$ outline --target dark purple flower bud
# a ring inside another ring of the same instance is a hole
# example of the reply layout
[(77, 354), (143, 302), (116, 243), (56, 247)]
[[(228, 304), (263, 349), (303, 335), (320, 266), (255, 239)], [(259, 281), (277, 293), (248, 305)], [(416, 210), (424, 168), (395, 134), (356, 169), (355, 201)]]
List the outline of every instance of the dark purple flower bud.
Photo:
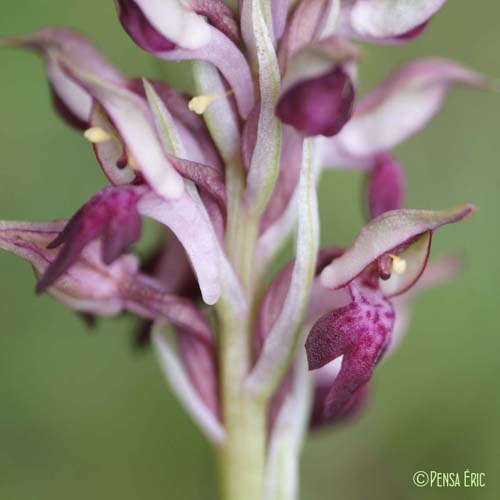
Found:
[(143, 12), (134, 0), (117, 0), (118, 11), (119, 19), (124, 29), (139, 47), (149, 52), (156, 52), (169, 51), (175, 49), (176, 45), (170, 40), (164, 37), (150, 22), (146, 17)]
[(368, 196), (369, 212), (372, 219), (388, 211), (403, 208), (406, 184), (404, 174), (398, 163), (389, 154), (381, 154), (377, 156), (374, 168), (370, 176), (368, 186)]
[(355, 93), (353, 84), (349, 76), (339, 65), (334, 68), (321, 76), (301, 81), (295, 84), (281, 96), (276, 108), (276, 114), (283, 122), (291, 125), (302, 132), (307, 136), (313, 136), (317, 135), (332, 136), (338, 133), (352, 116)]
[(102, 260), (107, 265), (112, 263), (140, 238), (142, 222), (136, 207), (143, 189), (130, 186), (113, 187), (113, 185), (100, 191), (73, 216), (58, 237), (48, 245), (48, 249), (54, 249), (64, 244), (57, 257), (47, 269), (38, 283), (37, 292), (42, 293), (67, 271), (78, 259), (82, 251), (88, 243), (98, 238), (102, 238)]
[(329, 390), (323, 409), (325, 419), (339, 414), (347, 410), (347, 406), (356, 392), (370, 380), (373, 370), (387, 347), (393, 327), (395, 317), (392, 305), (378, 288), (358, 281), (349, 285), (352, 301), (349, 305), (340, 308), (325, 315), (313, 326), (306, 343), (306, 350), (310, 369), (315, 370), (343, 355), (341, 368)]

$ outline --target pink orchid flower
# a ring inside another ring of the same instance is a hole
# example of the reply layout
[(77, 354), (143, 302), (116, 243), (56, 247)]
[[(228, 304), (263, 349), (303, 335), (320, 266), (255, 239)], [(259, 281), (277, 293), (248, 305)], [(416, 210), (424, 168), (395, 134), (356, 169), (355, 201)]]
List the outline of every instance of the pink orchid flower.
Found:
[[(424, 128), (440, 110), (452, 85), (488, 88), (487, 78), (445, 59), (429, 58), (408, 63), (364, 97), (357, 92), (358, 68), (363, 62), (356, 41), (388, 45), (407, 43), (422, 34), (446, 0), (115, 0), (117, 21), (138, 46), (162, 61), (192, 60), (194, 95), (186, 95), (161, 81), (125, 76), (83, 36), (65, 29), (46, 29), (27, 36), (4, 38), (0, 45), (32, 50), (43, 58), (55, 108), (62, 118), (90, 142), (99, 166), (108, 182), (65, 222), (0, 222), (0, 248), (30, 262), (35, 272), (38, 293), (46, 292), (70, 309), (95, 317), (132, 313), (142, 322), (137, 343), (152, 344), (165, 378), (187, 412), (219, 452), (222, 497), (228, 500), (295, 499), (297, 494), (299, 453), (309, 428), (345, 420), (363, 408), (374, 368), (399, 342), (408, 325), (409, 299), (415, 292), (452, 276), (455, 270), (448, 260), (427, 266), (433, 234), (444, 225), (462, 221), (477, 209), (470, 203), (444, 212), (403, 208), (406, 182), (402, 167), (392, 154), (394, 148)], [(323, 169), (333, 176), (338, 168), (356, 168), (365, 171), (368, 221), (348, 248), (319, 248), (318, 180)], [(141, 240), (144, 217), (156, 221), (161, 233), (150, 260), (133, 256), (134, 245)], [(295, 233), (293, 260), (272, 276), (273, 260)]]

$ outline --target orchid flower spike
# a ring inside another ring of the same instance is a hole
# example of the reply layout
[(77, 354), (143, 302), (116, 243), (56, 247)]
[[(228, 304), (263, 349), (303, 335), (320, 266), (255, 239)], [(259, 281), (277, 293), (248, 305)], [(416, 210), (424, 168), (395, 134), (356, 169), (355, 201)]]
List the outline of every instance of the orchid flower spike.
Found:
[(443, 225), (460, 221), (472, 214), (477, 209), (472, 205), (465, 205), (454, 209), (438, 212), (399, 209), (386, 212), (369, 222), (362, 230), (351, 246), (321, 271), (321, 284), (328, 289), (347, 288), (351, 298), (349, 304), (328, 312), (315, 323), (307, 339), (306, 348), (310, 370), (319, 369), (342, 355), (342, 365), (324, 400), (324, 418), (329, 419), (346, 411), (352, 404), (358, 393), (369, 381), (374, 368), (389, 346), (395, 322), (395, 313), (390, 299), (407, 291), (415, 284), (423, 273), (427, 264), (433, 232)]
[[(165, 379), (187, 413), (216, 448), (220, 458), (221, 498), (241, 500), (241, 484), (247, 500), (295, 500), (298, 489), (298, 458), (309, 428), (346, 420), (366, 406), (373, 371), (382, 358), (393, 351), (407, 328), (411, 294), (455, 274), (456, 266), (449, 260), (427, 266), (433, 234), (442, 226), (461, 221), (477, 210), (471, 203), (444, 212), (405, 208), (406, 172), (392, 150), (425, 127), (440, 110), (452, 85), (489, 88), (488, 78), (449, 60), (430, 58), (408, 62), (376, 88), (359, 98), (358, 67), (363, 64), (356, 41), (387, 45), (405, 43), (423, 34), (430, 21), (445, 6), (446, 0), (115, 0), (117, 19), (133, 43), (161, 61), (192, 61), (192, 92), (183, 93), (158, 80), (125, 76), (83, 36), (65, 29), (45, 29), (34, 34), (0, 40), (0, 45), (30, 49), (43, 58), (55, 109), (92, 149), (107, 182), (66, 220), (51, 222), (0, 222), (0, 249), (26, 259), (35, 270), (37, 293), (46, 292), (70, 309), (95, 317), (132, 313), (142, 325), (136, 343), (153, 347)], [(348, 248), (320, 248), (318, 185), (323, 169), (360, 168), (366, 181), (363, 199), (368, 221)], [(154, 221), (157, 236), (147, 259), (134, 255), (146, 219)], [(272, 276), (277, 257), (294, 235), (293, 259)]]

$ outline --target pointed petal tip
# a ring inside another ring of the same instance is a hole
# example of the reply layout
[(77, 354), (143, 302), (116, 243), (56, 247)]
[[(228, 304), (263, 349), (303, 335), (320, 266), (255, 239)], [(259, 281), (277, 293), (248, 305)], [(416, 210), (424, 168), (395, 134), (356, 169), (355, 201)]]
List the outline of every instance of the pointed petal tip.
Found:
[(13, 47), (17, 45), (15, 42), (15, 39), (11, 38), (0, 38), (0, 47)]
[(479, 206), (473, 203), (467, 202), (449, 210), (450, 216), (450, 222), (457, 222), (463, 220), (472, 216), (479, 210)]
[(0, 38), (0, 47), (11, 47), (15, 48), (33, 45), (33, 41), (30, 35), (22, 35), (20, 36), (16, 36)]
[(46, 291), (48, 287), (46, 283), (45, 284), (42, 277), (37, 283), (35, 287), (35, 294), (39, 296), (40, 295), (41, 295)]
[(459, 222), (471, 216), (478, 210), (477, 206), (471, 203), (466, 203), (450, 209), (438, 211), (407, 209), (393, 210), (384, 213), (373, 219), (366, 225), (361, 230), (351, 246), (345, 251), (343, 255), (324, 268), (320, 276), (321, 283), (325, 288), (334, 289), (344, 286), (351, 281), (369, 265), (385, 253), (390, 252), (428, 231), (433, 232), (445, 225)]
[(36, 285), (35, 290), (36, 295), (41, 295), (47, 291), (59, 279), (63, 273), (60, 272), (60, 269), (50, 269), (50, 265), (41, 276), (38, 276), (38, 280)]
[(317, 361), (317, 358), (311, 353), (314, 351), (314, 347), (313, 343), (310, 339), (309, 336), (305, 344), (304, 343), (304, 348), (306, 352), (306, 355), (308, 371), (313, 371), (318, 369), (322, 367), (324, 365)]

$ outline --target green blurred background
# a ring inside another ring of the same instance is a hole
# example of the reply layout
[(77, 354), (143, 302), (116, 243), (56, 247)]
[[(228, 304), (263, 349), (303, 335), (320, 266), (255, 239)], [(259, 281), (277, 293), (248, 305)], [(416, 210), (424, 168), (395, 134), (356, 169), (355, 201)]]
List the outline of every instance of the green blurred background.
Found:
[[(456, 281), (433, 290), (415, 300), (413, 324), (400, 350), (376, 371), (374, 401), (358, 422), (312, 437), (306, 447), (302, 469), (302, 499), (312, 500), (384, 498), (391, 499), (498, 499), (500, 495), (499, 300), (500, 96), (468, 90), (454, 90), (443, 113), (428, 128), (396, 151), (409, 176), (409, 207), (442, 208), (472, 200), (482, 207), (478, 215), (465, 223), (445, 229), (435, 237), (433, 256), (451, 252), (465, 255), (466, 269)], [(102, 321), (96, 331), (88, 332), (78, 317), (49, 298), (33, 296), (34, 279), (28, 266), (13, 256), (0, 255), (0, 500), (62, 499), (181, 500), (216, 499), (211, 451), (169, 393), (150, 352), (138, 353), (131, 349), (129, 319)], [(3, 48), (0, 55), (1, 81), (0, 168), (0, 215), (1, 219), (44, 220), (69, 216), (105, 182), (86, 141), (59, 121), (51, 109), (41, 62), (32, 55)], [(365, 47), (360, 77), (364, 91), (383, 79), (392, 68), (413, 57), (441, 55), (459, 60), (485, 73), (500, 77), (499, 3), (488, 0), (453, 0), (434, 20), (423, 38), (405, 47)], [(180, 85), (189, 73), (185, 65), (161, 65), (134, 47), (118, 26), (112, 2), (53, 0), (49, 2), (1, 0), (0, 36), (20, 34), (48, 25), (64, 25), (82, 30), (128, 74), (154, 76), (163, 73), (172, 84)], [(321, 189), (323, 244), (347, 244), (363, 222), (359, 201), (361, 177), (356, 173), (326, 173)], [(487, 486), (482, 489), (419, 489), (411, 484), (414, 471), (433, 469), (445, 472), (470, 470), (487, 473)]]

